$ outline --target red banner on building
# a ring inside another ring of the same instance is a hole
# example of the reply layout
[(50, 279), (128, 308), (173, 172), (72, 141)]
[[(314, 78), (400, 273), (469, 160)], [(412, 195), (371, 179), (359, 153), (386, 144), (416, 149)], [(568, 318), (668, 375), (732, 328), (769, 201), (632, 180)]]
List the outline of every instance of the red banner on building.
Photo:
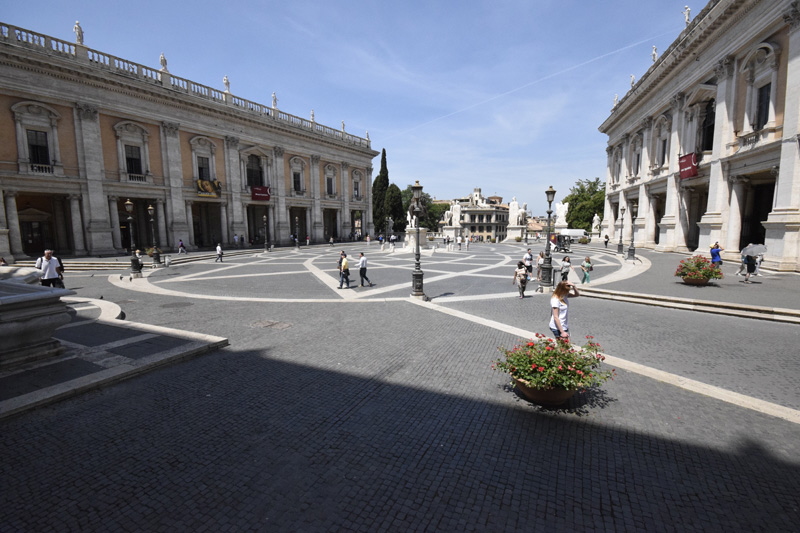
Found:
[(251, 189), (251, 199), (261, 201), (269, 201), (271, 197), (271, 192), (269, 186), (252, 186)]
[(697, 168), (697, 162), (695, 153), (689, 153), (679, 158), (680, 179), (685, 179), (694, 177), (698, 175)]

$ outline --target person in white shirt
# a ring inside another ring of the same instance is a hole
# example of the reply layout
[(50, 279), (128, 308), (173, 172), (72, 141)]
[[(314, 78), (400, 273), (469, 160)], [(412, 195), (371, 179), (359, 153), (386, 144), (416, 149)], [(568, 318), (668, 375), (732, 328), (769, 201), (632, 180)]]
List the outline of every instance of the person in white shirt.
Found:
[(41, 285), (49, 287), (58, 286), (63, 287), (63, 265), (60, 259), (53, 256), (53, 251), (49, 249), (44, 251), (44, 256), (39, 258), (34, 266), (42, 272), (41, 280)]
[(523, 257), (523, 263), (528, 273), (527, 279), (529, 280), (531, 279), (532, 270), (533, 266), (533, 261), (532, 250), (529, 248), (526, 253)]
[(578, 289), (574, 284), (568, 281), (560, 281), (554, 291), (550, 301), (551, 311), (552, 311), (549, 326), (555, 337), (569, 341), (568, 309), (569, 307), (569, 296), (575, 298), (580, 296)]
[(364, 288), (364, 280), (366, 280), (370, 287), (374, 286), (367, 276), (367, 259), (362, 251), (360, 254), (359, 262), (360, 286)]
[(223, 262), (223, 253), (220, 242), (216, 247), (216, 251), (217, 257), (214, 262)]

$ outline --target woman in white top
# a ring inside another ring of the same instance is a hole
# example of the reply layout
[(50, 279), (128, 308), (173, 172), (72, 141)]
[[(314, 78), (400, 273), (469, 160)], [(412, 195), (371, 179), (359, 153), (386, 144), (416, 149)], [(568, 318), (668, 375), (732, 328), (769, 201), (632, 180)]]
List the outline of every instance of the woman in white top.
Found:
[(541, 281), (542, 265), (543, 267), (545, 257), (545, 253), (543, 251), (539, 253), (537, 260), (537, 275), (536, 277), (537, 281)]
[(551, 315), (549, 326), (555, 337), (565, 340), (569, 340), (568, 311), (569, 304), (568, 296), (575, 297), (580, 296), (578, 289), (574, 284), (568, 281), (560, 281), (553, 293), (550, 302), (552, 314)]

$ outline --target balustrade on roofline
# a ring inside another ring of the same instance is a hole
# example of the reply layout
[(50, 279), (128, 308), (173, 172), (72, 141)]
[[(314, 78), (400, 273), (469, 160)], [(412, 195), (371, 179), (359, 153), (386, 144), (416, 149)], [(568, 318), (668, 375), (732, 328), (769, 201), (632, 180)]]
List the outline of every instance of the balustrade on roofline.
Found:
[[(274, 108), (255, 102), (140, 64), (110, 55), (96, 50), (4, 23), (0, 22), (0, 41), (50, 55), (70, 60), (85, 61), (97, 68), (159, 86), (224, 105), (229, 105), (246, 112), (271, 118), (321, 135), (366, 148), (372, 147), (369, 140), (289, 114)], [(168, 78), (168, 86), (163, 85)], [(86, 57), (80, 57), (84, 52)]]

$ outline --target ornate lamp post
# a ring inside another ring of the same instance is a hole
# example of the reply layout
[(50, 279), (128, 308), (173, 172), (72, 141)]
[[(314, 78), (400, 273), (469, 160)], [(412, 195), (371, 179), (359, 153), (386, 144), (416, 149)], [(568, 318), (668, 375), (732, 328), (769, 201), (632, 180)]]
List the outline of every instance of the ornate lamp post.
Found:
[(299, 217), (295, 216), (295, 249), (299, 251)]
[(622, 239), (624, 222), (624, 216), (626, 209), (623, 205), (620, 209), (621, 216), (620, 217), (620, 236), (619, 240), (617, 254), (623, 254), (624, 248)]
[(420, 205), (421, 199), (422, 187), (419, 182), (415, 180), (415, 184), (411, 186), (414, 202), (414, 211), (416, 219), (416, 236), (415, 259), (415, 268), (412, 274), (412, 296), (420, 298), (426, 301), (428, 300), (423, 290), (423, 278), (424, 274), (421, 269), (420, 264), (420, 227), (419, 218), (421, 211)]
[(133, 220), (132, 214), (134, 208), (134, 204), (128, 199), (124, 204), (125, 209), (128, 214), (127, 220), (128, 224), (129, 232), (131, 255), (135, 255), (135, 248), (136, 250), (135, 242)]
[(264, 250), (265, 252), (269, 252), (269, 244), (267, 244), (269, 240), (269, 238), (267, 232), (267, 215), (264, 215)]
[(550, 254), (551, 240), (551, 226), (552, 204), (556, 194), (556, 191), (551, 186), (545, 191), (548, 203), (548, 208), (547, 213), (548, 217), (547, 228), (547, 237), (544, 261), (542, 267), (542, 274), (541, 287), (550, 287), (553, 283), (553, 275), (552, 258)]
[(154, 263), (160, 263), (160, 253), (158, 252), (157, 241), (156, 235), (154, 227), (154, 216), (155, 210), (152, 205), (148, 205), (147, 210), (148, 214), (150, 217), (150, 222), (153, 246), (152, 257)]
[(632, 225), (632, 230), (630, 247), (628, 249), (626, 261), (628, 259), (635, 260), (635, 245), (634, 241), (635, 233), (635, 227), (633, 224), (633, 220), (637, 217), (638, 206), (635, 202), (631, 207)]

